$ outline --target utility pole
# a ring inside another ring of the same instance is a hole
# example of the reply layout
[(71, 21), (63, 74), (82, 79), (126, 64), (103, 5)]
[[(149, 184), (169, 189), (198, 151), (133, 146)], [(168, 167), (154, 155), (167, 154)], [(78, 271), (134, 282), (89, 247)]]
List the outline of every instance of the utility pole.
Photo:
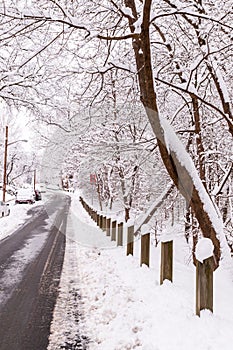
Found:
[(9, 143), (8, 140), (8, 126), (6, 126), (5, 129), (5, 142), (4, 157), (4, 161), (3, 178), (3, 192), (2, 201), (5, 202), (6, 196), (7, 177), (7, 162), (8, 150), (8, 146), (9, 146), (16, 143), (21, 142), (28, 142), (28, 140), (23, 140), (25, 139), (14, 141)]
[(34, 192), (36, 188), (36, 170), (34, 170)]
[(3, 182), (3, 195), (2, 199), (4, 203), (5, 201), (6, 193), (7, 177), (7, 156), (8, 140), (8, 126), (6, 126), (5, 131), (5, 142), (4, 159), (4, 165)]

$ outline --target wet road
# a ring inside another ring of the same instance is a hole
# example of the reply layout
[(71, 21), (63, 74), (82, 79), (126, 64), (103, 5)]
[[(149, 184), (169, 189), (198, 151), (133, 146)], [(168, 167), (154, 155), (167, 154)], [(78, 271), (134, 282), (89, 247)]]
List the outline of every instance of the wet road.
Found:
[(65, 245), (66, 222), (69, 209), (70, 201), (70, 197), (60, 194), (55, 194), (50, 199), (45, 206), (34, 207), (28, 212), (29, 217), (23, 226), (19, 228), (16, 232), (6, 239), (0, 242), (0, 350), (47, 350), (49, 332), (52, 315), (58, 292), (58, 288), (64, 255)]

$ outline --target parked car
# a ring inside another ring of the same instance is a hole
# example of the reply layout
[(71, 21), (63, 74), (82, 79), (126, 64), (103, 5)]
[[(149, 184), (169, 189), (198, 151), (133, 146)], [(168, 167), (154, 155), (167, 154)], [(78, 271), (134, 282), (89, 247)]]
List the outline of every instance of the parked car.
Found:
[(35, 200), (37, 201), (42, 199), (41, 193), (37, 188), (35, 191)]
[(21, 188), (17, 191), (15, 203), (17, 204), (20, 203), (26, 203), (33, 204), (35, 201), (35, 192), (30, 188)]
[(37, 189), (42, 193), (46, 193), (46, 185), (43, 183), (38, 183), (40, 184), (36, 184), (36, 189)]
[(7, 216), (11, 213), (10, 212), (9, 204), (2, 201), (0, 201), (0, 216)]

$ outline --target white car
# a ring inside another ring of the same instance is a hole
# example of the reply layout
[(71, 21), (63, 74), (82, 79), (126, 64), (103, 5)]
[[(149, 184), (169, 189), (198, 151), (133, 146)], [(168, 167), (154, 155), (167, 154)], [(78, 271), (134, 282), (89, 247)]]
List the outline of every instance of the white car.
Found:
[(9, 204), (8, 204), (4, 202), (0, 201), (0, 216), (8, 216), (10, 213)]
[[(39, 184), (38, 185), (38, 190), (42, 193), (46, 193), (46, 185), (42, 183), (41, 183)], [(37, 185), (36, 186), (37, 188)]]
[(35, 201), (35, 192), (30, 188), (22, 188), (17, 191), (15, 203), (17, 204), (20, 203), (26, 203), (33, 204)]

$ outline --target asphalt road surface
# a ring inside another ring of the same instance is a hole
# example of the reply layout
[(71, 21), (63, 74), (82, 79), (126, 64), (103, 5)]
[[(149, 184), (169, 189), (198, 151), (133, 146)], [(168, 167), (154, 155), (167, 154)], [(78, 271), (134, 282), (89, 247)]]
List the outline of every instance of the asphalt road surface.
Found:
[(58, 288), (64, 255), (65, 243), (66, 222), (70, 204), (70, 197), (60, 194), (54, 194), (45, 206), (32, 207), (28, 212), (29, 216), (27, 221), (19, 229), (6, 239), (0, 242), (0, 350), (47, 350), (50, 326), (53, 311), (58, 293)]

